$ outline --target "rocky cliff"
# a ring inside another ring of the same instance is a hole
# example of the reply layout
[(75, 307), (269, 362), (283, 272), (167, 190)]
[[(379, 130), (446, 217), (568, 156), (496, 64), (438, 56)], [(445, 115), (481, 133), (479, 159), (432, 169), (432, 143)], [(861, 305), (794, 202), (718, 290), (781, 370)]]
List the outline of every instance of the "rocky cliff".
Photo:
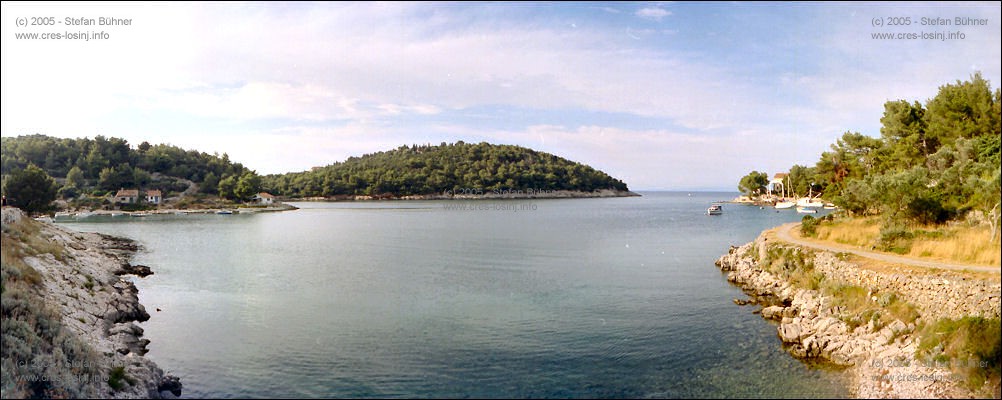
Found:
[[(74, 232), (52, 224), (27, 219), (20, 210), (5, 207), (2, 213), (4, 249), (4, 346), (13, 346), (4, 350), (3, 398), (42, 395), (46, 397), (155, 398), (180, 394), (181, 385), (176, 377), (166, 375), (155, 363), (144, 357), (149, 340), (143, 338), (143, 329), (135, 323), (148, 320), (150, 316), (138, 299), (137, 289), (130, 279), (151, 273), (148, 268), (128, 264), (138, 245), (130, 240), (98, 234)], [(52, 337), (56, 343), (40, 343), (39, 337)]]
[[(791, 245), (771, 244), (764, 234), (751, 243), (733, 248), (716, 263), (727, 275), (727, 279), (741, 288), (763, 307), (760, 311), (763, 317), (778, 322), (777, 334), (790, 353), (801, 358), (823, 359), (835, 364), (849, 367), (853, 381), (851, 390), (859, 398), (969, 397), (973, 394), (962, 387), (959, 377), (941, 365), (915, 358), (920, 339), (916, 326), (943, 318), (959, 318), (968, 315), (999, 318), (1001, 287), (997, 280), (978, 279), (962, 273), (932, 271), (925, 273), (903, 270), (870, 270), (843, 260), (836, 254), (801, 249)], [(839, 289), (847, 292), (865, 290), (864, 294), (856, 296), (855, 308), (849, 306)]]

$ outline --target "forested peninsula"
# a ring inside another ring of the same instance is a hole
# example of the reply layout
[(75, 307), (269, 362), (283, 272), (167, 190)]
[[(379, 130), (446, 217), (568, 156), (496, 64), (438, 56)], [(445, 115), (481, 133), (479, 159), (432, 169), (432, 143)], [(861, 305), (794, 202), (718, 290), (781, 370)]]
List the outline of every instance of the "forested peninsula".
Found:
[[(3, 193), (9, 204), (33, 212), (46, 212), (61, 208), (75, 210), (227, 207), (246, 203), (263, 193), (287, 199), (372, 199), (510, 197), (591, 197), (634, 196), (625, 183), (589, 166), (550, 154), (518, 146), (483, 143), (469, 144), (460, 141), (450, 144), (401, 146), (397, 149), (369, 154), (305, 171), (263, 176), (222, 154), (210, 154), (166, 144), (151, 145), (148, 141), (133, 147), (125, 139), (104, 137), (68, 139), (37, 135), (2, 138), (2, 157)], [(160, 194), (163, 200), (144, 202), (145, 196), (135, 203), (124, 205), (117, 201), (117, 192), (124, 189)]]
[(397, 149), (356, 157), (305, 172), (264, 176), (263, 185), (281, 195), (292, 197), (328, 197), (342, 195), (388, 196), (395, 197), (421, 195), (525, 195), (543, 197), (550, 193), (571, 191), (585, 193), (608, 191), (629, 195), (628, 187), (625, 183), (589, 166), (550, 154), (514, 145), (498, 145), (486, 143), (470, 144), (460, 141), (452, 144), (402, 146)]

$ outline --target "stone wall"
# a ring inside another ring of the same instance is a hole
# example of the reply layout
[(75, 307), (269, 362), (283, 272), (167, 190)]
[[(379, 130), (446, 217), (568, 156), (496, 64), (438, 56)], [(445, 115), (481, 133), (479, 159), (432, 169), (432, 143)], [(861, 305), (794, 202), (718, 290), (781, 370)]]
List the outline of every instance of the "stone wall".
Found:
[[(728, 254), (718, 258), (717, 264), (727, 275), (727, 280), (741, 288), (762, 306), (761, 316), (778, 322), (777, 335), (790, 353), (800, 358), (823, 359), (838, 365), (849, 366), (853, 381), (851, 389), (855, 396), (865, 398), (923, 397), (968, 397), (972, 395), (959, 386), (948, 371), (915, 359), (919, 341), (915, 323), (896, 320), (882, 327), (871, 322), (854, 328), (841, 319), (847, 311), (836, 305), (834, 299), (819, 291), (799, 288), (760, 267), (757, 261), (767, 258), (768, 246), (765, 237), (760, 235), (754, 242), (731, 248)], [(876, 307), (881, 293), (894, 292), (903, 300), (916, 306), (922, 319), (930, 321), (945, 317), (958, 318), (969, 315), (999, 318), (1001, 285), (997, 282), (991, 282), (952, 272), (909, 273), (890, 269), (886, 272), (864, 269), (831, 253), (801, 249), (816, 271), (824, 274), (827, 281), (868, 288)], [(781, 246), (797, 247), (789, 244), (771, 244)]]

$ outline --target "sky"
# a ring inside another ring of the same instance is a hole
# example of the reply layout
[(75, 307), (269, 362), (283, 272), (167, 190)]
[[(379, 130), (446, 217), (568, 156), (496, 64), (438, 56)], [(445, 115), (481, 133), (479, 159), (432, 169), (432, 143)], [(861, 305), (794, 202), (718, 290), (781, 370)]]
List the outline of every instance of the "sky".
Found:
[[(632, 190), (736, 190), (737, 181), (753, 169), (773, 174), (796, 164), (811, 165), (847, 130), (878, 137), (884, 102), (901, 99), (926, 102), (945, 84), (967, 79), (978, 70), (997, 89), (1002, 73), (1002, 5), (998, 3), (690, 3), (683, 2), (359, 3), (2, 3), (2, 8), (2, 136), (41, 134), (59, 137), (122, 137), (134, 146), (144, 141), (227, 155), (262, 174), (294, 172), (404, 145), (463, 141), (521, 145), (590, 165), (626, 182)], [(128, 25), (73, 25), (73, 21), (102, 19), (128, 20)], [(63, 34), (61, 39), (25, 38), (45, 34)], [(894, 35), (891, 39), (873, 38), (882, 32)]]

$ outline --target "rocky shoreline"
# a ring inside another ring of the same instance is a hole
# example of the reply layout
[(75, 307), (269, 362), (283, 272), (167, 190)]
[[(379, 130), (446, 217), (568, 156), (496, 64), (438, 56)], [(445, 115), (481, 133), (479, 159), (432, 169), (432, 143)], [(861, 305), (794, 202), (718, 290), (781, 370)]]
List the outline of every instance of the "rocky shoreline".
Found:
[[(764, 233), (754, 241), (739, 247), (732, 247), (728, 254), (719, 258), (715, 264), (726, 274), (728, 281), (742, 288), (752, 299), (735, 302), (761, 305), (760, 313), (764, 318), (778, 322), (777, 333), (786, 349), (797, 358), (821, 360), (847, 367), (851, 381), (850, 391), (857, 398), (951, 398), (976, 396), (962, 386), (959, 377), (943, 366), (915, 358), (920, 339), (915, 326), (922, 321), (934, 321), (941, 317), (958, 318), (968, 315), (999, 318), (1001, 287), (998, 282), (978, 279), (959, 273), (937, 271), (921, 274), (904, 271), (880, 271), (865, 269), (841, 259), (836, 254), (799, 249), (793, 245), (771, 243)], [(869, 322), (855, 326), (849, 324), (847, 310), (821, 291), (805, 288), (764, 269), (758, 261), (769, 257), (770, 246), (784, 246), (792, 251), (801, 251), (813, 268), (813, 273), (820, 273), (830, 282), (867, 288), (874, 307), (879, 309), (892, 294), (914, 305), (919, 316), (915, 321), (894, 320), (885, 324)]]
[(452, 193), (398, 196), (390, 194), (380, 195), (338, 195), (326, 197), (290, 198), (285, 201), (363, 201), (386, 200), (487, 200), (510, 199), (552, 199), (575, 198), (600, 198), (623, 197), (640, 197), (640, 194), (630, 191), (622, 191), (606, 189), (591, 192), (562, 190), (518, 191), (464, 191)]
[[(131, 265), (130, 260), (139, 247), (134, 241), (95, 233), (79, 233), (48, 223), (33, 221), (17, 209), (5, 207), (2, 214), (3, 225), (20, 224), (37, 224), (37, 235), (52, 246), (49, 252), (25, 256), (22, 261), (39, 273), (40, 279), (39, 296), (48, 308), (55, 310), (61, 317), (61, 325), (92, 349), (96, 356), (90, 365), (67, 366), (66, 375), (91, 377), (85, 382), (81, 379), (82, 391), (103, 398), (159, 398), (181, 395), (181, 384), (178, 378), (167, 374), (152, 361), (145, 357), (149, 340), (143, 338), (143, 329), (135, 323), (149, 320), (150, 315), (139, 301), (137, 288), (128, 276), (146, 276), (153, 273), (148, 267)], [(112, 381), (122, 384), (116, 388), (111, 386)], [(30, 363), (32, 360), (17, 360), (18, 363)], [(111, 378), (117, 373), (120, 378)]]

